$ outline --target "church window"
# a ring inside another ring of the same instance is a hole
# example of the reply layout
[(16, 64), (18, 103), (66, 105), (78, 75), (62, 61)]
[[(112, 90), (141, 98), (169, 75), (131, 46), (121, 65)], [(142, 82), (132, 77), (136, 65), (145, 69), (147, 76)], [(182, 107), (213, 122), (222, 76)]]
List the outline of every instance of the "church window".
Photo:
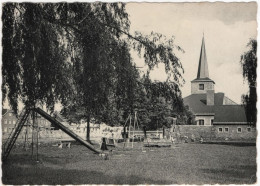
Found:
[(223, 128), (218, 128), (218, 132), (223, 132)]
[(199, 90), (204, 90), (204, 84), (199, 84)]
[(238, 133), (241, 133), (242, 132), (242, 128), (240, 127), (238, 127), (237, 130)]
[(204, 120), (199, 120), (199, 125), (204, 125)]
[(229, 128), (227, 127), (225, 127), (225, 132), (229, 132)]

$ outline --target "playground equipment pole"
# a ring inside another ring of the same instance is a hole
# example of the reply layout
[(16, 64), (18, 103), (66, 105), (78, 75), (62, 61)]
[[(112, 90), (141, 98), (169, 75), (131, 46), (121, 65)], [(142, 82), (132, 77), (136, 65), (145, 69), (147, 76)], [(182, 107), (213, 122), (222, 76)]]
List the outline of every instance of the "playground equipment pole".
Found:
[(32, 145), (31, 143), (32, 149), (32, 154), (31, 155), (33, 160), (34, 148), (34, 130), (35, 116), (35, 112), (33, 112), (35, 111), (31, 112), (32, 118)]
[(38, 141), (39, 135), (39, 130), (38, 132), (39, 129), (37, 117), (37, 112), (36, 114), (36, 161), (38, 161), (38, 143), (39, 145)]
[(136, 111), (135, 111), (134, 123), (133, 136), (132, 143), (132, 147), (133, 149), (134, 136), (135, 127), (136, 117)]
[[(37, 118), (37, 114), (33, 109), (32, 113), (33, 117), (32, 132), (32, 159), (34, 159), (35, 154), (36, 156), (36, 161), (38, 161), (38, 125)], [(36, 141), (36, 150), (34, 150), (35, 143)], [(33, 138), (37, 137), (36, 138), (36, 139)]]
[(24, 146), (23, 146), (25, 150), (26, 148), (27, 136), (27, 127), (26, 125), (25, 136), (24, 134), (25, 137)]
[(28, 119), (27, 122), (25, 131), (25, 135), (24, 148), (26, 151), (28, 150), (27, 147), (29, 139), (29, 138), (28, 134), (29, 136), (28, 131)]
[(128, 137), (129, 141), (128, 140), (128, 145), (129, 147), (130, 139), (130, 134), (131, 130), (130, 129), (131, 125), (131, 121), (132, 115), (130, 115), (130, 120), (129, 129), (129, 133)]
[(163, 140), (165, 137), (165, 127), (163, 125)]
[(128, 131), (127, 130), (127, 125), (128, 119), (130, 119), (131, 114), (129, 114), (124, 125), (124, 147), (125, 149), (126, 139), (126, 133), (127, 131), (128, 132), (128, 139), (129, 139), (130, 133), (129, 135), (129, 131)]

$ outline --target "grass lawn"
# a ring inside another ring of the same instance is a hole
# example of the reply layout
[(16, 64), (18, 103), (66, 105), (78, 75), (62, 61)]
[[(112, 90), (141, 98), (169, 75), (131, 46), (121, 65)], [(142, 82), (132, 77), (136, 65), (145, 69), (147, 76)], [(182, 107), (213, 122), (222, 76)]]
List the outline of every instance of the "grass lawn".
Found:
[(31, 160), (31, 151), (25, 151), (21, 148), (17, 148), (13, 149), (8, 159), (2, 166), (2, 180), (4, 184), (218, 184), (252, 184), (256, 182), (256, 146), (243, 147), (227, 145), (205, 144), (190, 144), (184, 143), (168, 148), (146, 148), (146, 152), (142, 152), (140, 146), (131, 150), (123, 150), (122, 148), (115, 150), (108, 160), (104, 160), (99, 156), (94, 154), (85, 147), (80, 145), (72, 145), (71, 149), (65, 148), (61, 149), (48, 145), (39, 147), (39, 157), (40, 163)]

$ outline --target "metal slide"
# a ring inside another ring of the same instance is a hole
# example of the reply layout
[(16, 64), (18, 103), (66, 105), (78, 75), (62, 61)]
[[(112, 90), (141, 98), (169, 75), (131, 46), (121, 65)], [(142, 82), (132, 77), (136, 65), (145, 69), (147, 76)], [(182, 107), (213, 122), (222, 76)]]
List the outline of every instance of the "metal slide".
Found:
[(97, 153), (102, 153), (102, 151), (95, 149), (91, 144), (87, 142), (79, 136), (65, 126), (57, 120), (41, 109), (40, 108), (36, 108), (35, 111), (36, 112), (38, 113), (53, 124), (54, 125), (56, 126), (71, 137), (82, 144), (83, 145), (87, 147), (89, 149)]

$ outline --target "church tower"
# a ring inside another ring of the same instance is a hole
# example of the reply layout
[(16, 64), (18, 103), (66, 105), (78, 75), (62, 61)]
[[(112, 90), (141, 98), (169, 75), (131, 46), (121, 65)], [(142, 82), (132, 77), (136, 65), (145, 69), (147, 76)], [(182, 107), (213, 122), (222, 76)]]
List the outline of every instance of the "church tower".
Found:
[(209, 75), (208, 66), (206, 52), (204, 39), (204, 35), (203, 34), (201, 49), (199, 63), (198, 67), (197, 78), (192, 81), (191, 82), (191, 94), (202, 94), (209, 93), (214, 95), (214, 86), (215, 82), (209, 78)]

